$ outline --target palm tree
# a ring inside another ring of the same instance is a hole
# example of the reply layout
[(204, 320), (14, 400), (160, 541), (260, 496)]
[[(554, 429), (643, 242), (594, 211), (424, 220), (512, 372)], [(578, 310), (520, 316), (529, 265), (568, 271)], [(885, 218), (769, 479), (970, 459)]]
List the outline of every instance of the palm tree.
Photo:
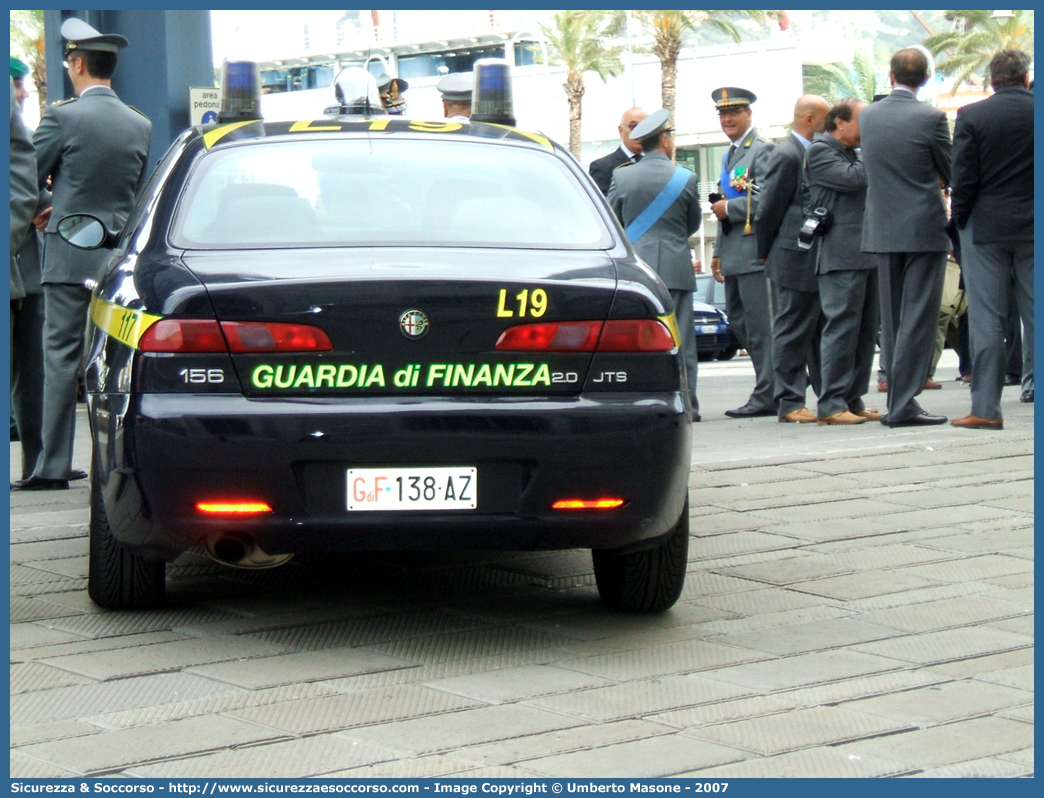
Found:
[(724, 33), (737, 42), (742, 38), (734, 21), (746, 18), (762, 23), (771, 18), (776, 18), (779, 12), (755, 11), (701, 11), (653, 10), (632, 12), (653, 36), (653, 43), (651, 50), (661, 62), (662, 94), (662, 104), (670, 113), (670, 123), (673, 127), (676, 98), (677, 62), (686, 35), (704, 26)]
[(873, 58), (867, 51), (858, 50), (854, 53), (851, 65), (847, 67), (839, 62), (808, 65), (804, 80), (804, 92), (821, 95), (833, 104), (844, 97), (851, 97), (869, 104), (883, 86), (879, 83), (877, 70)]
[(42, 10), (10, 10), (10, 39), (12, 50), (16, 48), (22, 52), (31, 70), (32, 79), (38, 93), (38, 98), (41, 116), (45, 110), (47, 103), (46, 69), (44, 29), (44, 18)]
[(579, 160), (581, 152), (581, 132), (582, 98), (585, 92), (584, 74), (593, 71), (604, 83), (623, 72), (622, 56), (626, 47), (606, 44), (618, 38), (622, 31), (623, 16), (602, 11), (580, 10), (568, 10), (554, 13), (552, 26), (539, 25), (548, 46), (552, 62), (564, 65), (566, 69), (566, 79), (563, 85), (569, 106), (569, 151)]
[(1013, 11), (1012, 16), (995, 18), (990, 10), (952, 10), (946, 12), (946, 18), (956, 23), (953, 30), (931, 35), (924, 41), (924, 45), (935, 55), (946, 53), (948, 57), (937, 64), (938, 72), (955, 77), (953, 92), (966, 81), (987, 83), (989, 62), (996, 52), (1003, 49), (1017, 49), (1027, 52), (1032, 58), (1034, 35), (1034, 12), (1030, 10)]

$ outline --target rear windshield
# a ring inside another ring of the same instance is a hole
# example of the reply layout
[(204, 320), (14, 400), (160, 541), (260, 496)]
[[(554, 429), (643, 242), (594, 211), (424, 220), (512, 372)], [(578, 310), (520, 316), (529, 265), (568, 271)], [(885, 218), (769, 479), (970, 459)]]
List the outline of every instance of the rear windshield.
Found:
[(605, 248), (611, 244), (610, 231), (578, 179), (555, 154), (518, 147), (446, 140), (309, 138), (225, 148), (205, 155), (189, 179), (174, 222), (172, 244), (189, 249), (268, 248), (311, 246), (403, 245), (434, 245), (585, 249)]

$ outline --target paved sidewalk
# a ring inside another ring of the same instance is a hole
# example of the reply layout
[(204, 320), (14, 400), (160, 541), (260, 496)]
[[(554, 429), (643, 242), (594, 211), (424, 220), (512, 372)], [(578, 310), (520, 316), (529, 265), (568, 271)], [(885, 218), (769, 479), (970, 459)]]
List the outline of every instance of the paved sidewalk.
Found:
[[(463, 777), (1020, 776), (1033, 775), (1033, 405), (1019, 404), (1017, 387), (1004, 390), (1005, 431), (967, 431), (944, 427), (889, 430), (876, 423), (845, 428), (778, 424), (772, 417), (736, 422), (722, 412), (743, 403), (753, 381), (748, 359), (700, 365), (702, 423), (695, 427), (690, 562), (684, 597), (669, 613), (648, 617), (611, 614), (599, 605), (587, 553), (366, 555), (306, 559), (269, 572), (234, 571), (199, 560), (179, 562), (169, 571), (169, 606), (157, 612), (102, 612), (85, 597), (87, 484), (79, 481), (66, 493), (11, 493), (11, 776), (123, 775), (129, 777), (459, 776)], [(969, 412), (970, 400), (948, 351), (938, 371), (944, 387), (921, 396), (926, 409), (957, 417)], [(76, 465), (85, 468), (89, 455), (83, 409)]]

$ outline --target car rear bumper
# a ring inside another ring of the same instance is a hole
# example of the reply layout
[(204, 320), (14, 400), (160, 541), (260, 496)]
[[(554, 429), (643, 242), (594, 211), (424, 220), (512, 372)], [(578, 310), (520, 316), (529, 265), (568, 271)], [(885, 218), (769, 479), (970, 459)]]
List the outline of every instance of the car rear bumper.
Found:
[[(515, 398), (381, 398), (341, 400), (253, 400), (233, 395), (95, 395), (90, 403), (96, 455), (96, 470), (114, 536), (149, 556), (171, 559), (212, 534), (249, 533), (267, 553), (355, 550), (626, 548), (656, 539), (670, 530), (682, 510), (688, 483), (691, 425), (680, 393), (647, 394), (608, 393), (567, 399)], [(378, 466), (476, 466), (478, 487), (477, 509), (397, 512), (347, 512), (347, 469)], [(272, 514), (238, 518), (203, 516), (195, 507), (197, 501), (220, 498), (252, 498), (270, 503)], [(617, 510), (552, 510), (557, 499), (619, 497), (627, 502)]]

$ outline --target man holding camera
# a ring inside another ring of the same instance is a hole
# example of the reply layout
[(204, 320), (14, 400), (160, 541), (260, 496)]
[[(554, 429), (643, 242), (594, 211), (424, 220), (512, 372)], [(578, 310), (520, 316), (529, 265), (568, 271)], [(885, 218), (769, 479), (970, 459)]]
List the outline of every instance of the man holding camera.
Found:
[(943, 424), (948, 418), (923, 411), (916, 398), (925, 387), (938, 321), (947, 256), (951, 246), (946, 230), (946, 209), (941, 190), (950, 184), (951, 144), (947, 117), (942, 111), (918, 101), (917, 92), (928, 80), (928, 59), (919, 49), (909, 48), (898, 51), (891, 60), (892, 93), (860, 112), (861, 145), (868, 186), (865, 218), (862, 236), (862, 251), (876, 255), (880, 284), (883, 365), (887, 378), (888, 411), (880, 422), (889, 427), (919, 426)]
[(877, 261), (874, 256), (861, 252), (861, 244), (867, 186), (865, 169), (855, 150), (860, 146), (859, 118), (866, 103), (848, 98), (832, 107), (826, 117), (826, 132), (812, 143), (807, 152), (807, 177), (811, 206), (829, 209), (833, 222), (818, 244), (817, 280), (823, 319), (821, 346), (822, 391), (819, 396), (818, 425), (852, 425), (882, 418), (876, 410), (866, 408), (863, 399), (869, 387), (879, 322)]
[(775, 308), (772, 330), (772, 357), (774, 369), (774, 394), (779, 422), (814, 423), (818, 418), (804, 404), (809, 381), (818, 395), (820, 388), (819, 361), (819, 340), (820, 312), (814, 253), (799, 237), (805, 218), (807, 195), (803, 165), (807, 150), (815, 134), (823, 131), (829, 105), (825, 99), (816, 95), (804, 95), (796, 102), (791, 135), (775, 147), (768, 160), (755, 225), (759, 259), (765, 263), (766, 274), (772, 282)]
[(753, 226), (759, 205), (757, 181), (764, 175), (773, 144), (761, 138), (753, 126), (751, 104), (757, 99), (754, 93), (738, 87), (722, 87), (712, 92), (721, 127), (732, 143), (723, 158), (718, 194), (711, 194), (711, 210), (719, 222), (711, 268), (715, 280), (725, 285), (726, 308), (731, 328), (741, 347), (748, 351), (755, 369), (756, 385), (746, 404), (725, 412), (728, 417), (743, 418), (777, 415), (773, 382), (771, 304), (763, 263), (757, 258), (757, 244)]

